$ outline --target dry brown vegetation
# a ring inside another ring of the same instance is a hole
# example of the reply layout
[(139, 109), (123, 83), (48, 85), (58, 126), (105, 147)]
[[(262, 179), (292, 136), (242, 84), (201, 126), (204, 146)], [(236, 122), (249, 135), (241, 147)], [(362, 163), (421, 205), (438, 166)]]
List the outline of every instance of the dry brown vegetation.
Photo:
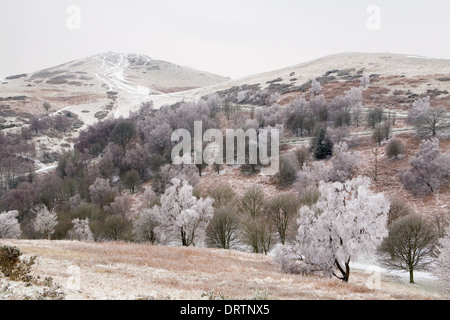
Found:
[(152, 246), (143, 244), (119, 243), (88, 243), (65, 241), (47, 241), (18, 240), (14, 241), (2, 241), (2, 245), (15, 245), (25, 254), (38, 255), (33, 272), (43, 277), (51, 276), (58, 283), (64, 286), (68, 279), (67, 268), (74, 265), (80, 268), (81, 289), (76, 291), (67, 289), (67, 299), (205, 299), (209, 298), (290, 300), (317, 299), (323, 300), (342, 299), (446, 299), (434, 288), (418, 285), (411, 285), (395, 282), (391, 279), (383, 277), (379, 289), (371, 289), (368, 283), (372, 274), (362, 270), (353, 270), (351, 281), (347, 284), (335, 279), (314, 275), (306, 276), (283, 274), (270, 257), (238, 251), (198, 248)]

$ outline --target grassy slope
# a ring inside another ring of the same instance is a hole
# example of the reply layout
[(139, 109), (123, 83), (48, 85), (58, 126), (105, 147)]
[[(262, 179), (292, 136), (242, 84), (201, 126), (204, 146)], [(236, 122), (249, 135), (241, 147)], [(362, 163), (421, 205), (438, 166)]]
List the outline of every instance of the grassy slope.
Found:
[(289, 300), (316, 299), (440, 299), (444, 298), (437, 289), (428, 285), (411, 285), (398, 282), (383, 276), (380, 289), (372, 290), (366, 285), (370, 279), (371, 274), (361, 270), (353, 270), (350, 283), (345, 284), (337, 280), (318, 276), (304, 276), (283, 274), (270, 257), (243, 252), (201, 248), (167, 247), (125, 243), (87, 243), (64, 241), (42, 241), (20, 240), (8, 241), (2, 240), (1, 245), (13, 245), (18, 247), (25, 253), (39, 256), (33, 272), (41, 277), (51, 276), (58, 283), (64, 287), (70, 276), (67, 272), (68, 266), (77, 265), (81, 270), (81, 291), (67, 290), (67, 299), (135, 299), (144, 298), (167, 299), (202, 299), (202, 294), (211, 294), (216, 297), (222, 296), (233, 299), (248, 299), (261, 298)]

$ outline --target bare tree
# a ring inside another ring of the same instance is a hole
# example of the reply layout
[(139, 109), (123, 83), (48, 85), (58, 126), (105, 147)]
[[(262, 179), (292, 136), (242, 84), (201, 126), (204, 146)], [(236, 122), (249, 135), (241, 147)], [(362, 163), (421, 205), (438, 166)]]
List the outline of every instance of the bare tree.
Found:
[(245, 193), (240, 202), (240, 206), (239, 208), (242, 214), (252, 217), (258, 217), (262, 214), (264, 207), (265, 202), (264, 195), (263, 191), (262, 191), (261, 187), (255, 185), (248, 189)]
[(230, 206), (228, 207), (236, 206), (236, 194), (232, 187), (229, 186), (229, 185), (223, 184), (215, 187), (208, 192), (208, 196), (214, 199), (215, 200), (213, 205), (215, 208), (219, 208), (223, 206)]
[(221, 206), (215, 209), (214, 216), (211, 221), (206, 231), (206, 236), (207, 244), (213, 247), (221, 248), (226, 249), (230, 249), (233, 244), (237, 241), (239, 233), (239, 219), (236, 212), (234, 208), (230, 206)]
[(414, 271), (423, 269), (433, 262), (434, 250), (436, 245), (437, 239), (435, 231), (431, 224), (424, 219), (421, 215), (411, 214), (398, 219), (389, 226), (389, 235), (382, 243), (379, 250), (383, 263), (390, 268), (408, 271), (410, 276), (410, 283), (414, 283)]
[(284, 246), (286, 239), (286, 233), (294, 217), (297, 213), (299, 209), (300, 205), (298, 198), (295, 194), (285, 193), (283, 194), (275, 195), (267, 201), (264, 209), (266, 218), (274, 225), (278, 233), (279, 239)]

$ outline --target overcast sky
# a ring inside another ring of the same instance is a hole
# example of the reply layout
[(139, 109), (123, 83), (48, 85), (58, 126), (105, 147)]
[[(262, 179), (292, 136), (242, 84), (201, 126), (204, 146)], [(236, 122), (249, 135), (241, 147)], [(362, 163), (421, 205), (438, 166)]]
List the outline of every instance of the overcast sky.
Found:
[[(331, 54), (343, 52), (380, 52), (405, 53), (440, 58), (450, 59), (450, 0), (398, 0), (394, 1), (376, 0), (344, 0), (340, 1), (322, 0), (145, 0), (0, 0), (0, 77), (31, 72), (100, 53), (109, 51), (144, 54), (151, 57), (235, 78), (289, 66)], [(372, 4), (380, 8), (379, 23), (375, 11), (367, 11)], [(72, 5), (80, 9), (79, 16), (76, 10), (67, 10)]]

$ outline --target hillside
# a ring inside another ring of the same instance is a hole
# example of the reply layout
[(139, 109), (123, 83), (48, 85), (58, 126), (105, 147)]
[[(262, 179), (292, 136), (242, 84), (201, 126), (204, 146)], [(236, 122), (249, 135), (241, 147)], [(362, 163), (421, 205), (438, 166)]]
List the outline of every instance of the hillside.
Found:
[(165, 96), (170, 102), (170, 94), (191, 89), (212, 85), (227, 80), (227, 78), (205, 72), (159, 60), (155, 60), (143, 55), (108, 52), (70, 62), (54, 67), (28, 74), (15, 75), (6, 77), (0, 87), (0, 109), (5, 126), (11, 123), (20, 122), (15, 117), (26, 118), (32, 115), (40, 115), (46, 112), (42, 106), (45, 101), (51, 104), (50, 112), (57, 112), (63, 110), (72, 112), (78, 115), (85, 125), (94, 123), (100, 117), (104, 118), (110, 114), (114, 116), (119, 110), (139, 106), (141, 101), (147, 100), (151, 96)]
[[(379, 287), (373, 287), (372, 281), (373, 272), (355, 267), (350, 283), (345, 284), (335, 280), (313, 275), (305, 276), (283, 274), (270, 257), (231, 250), (153, 246), (147, 245), (120, 243), (87, 243), (64, 241), (12, 241), (2, 240), (1, 245), (15, 245), (28, 255), (38, 255), (37, 261), (31, 272), (42, 277), (52, 277), (64, 290), (67, 300), (92, 299), (140, 299), (175, 300), (224, 299), (319, 300), (339, 299), (348, 300), (381, 299), (385, 300), (444, 299), (439, 290), (424, 276), (417, 285), (406, 284), (402, 278), (395, 274), (382, 274)], [(31, 295), (33, 288), (27, 288), (17, 284), (11, 284), (9, 293), (0, 291), (0, 298), (19, 299), (27, 294)], [(70, 273), (70, 266), (78, 266), (80, 287), (75, 289), (69, 285), (77, 273)], [(0, 277), (0, 284), (4, 281)], [(43, 289), (37, 288), (37, 292)]]
[[(336, 80), (340, 82), (357, 79), (363, 72), (387, 78), (415, 79), (413, 87), (419, 90), (432, 86), (438, 86), (438, 90), (448, 90), (450, 86), (448, 75), (450, 74), (450, 60), (435, 59), (404, 54), (378, 53), (339, 53), (314, 60), (272, 71), (232, 80), (193, 91), (198, 95), (202, 95), (230, 88), (235, 86), (260, 84), (262, 88), (268, 88), (271, 83), (281, 84), (296, 89), (314, 78), (320, 79), (324, 82), (332, 82)], [(426, 84), (421, 83), (429, 80)], [(398, 82), (399, 87), (403, 84)]]
[[(262, 204), (278, 194), (289, 193), (298, 200), (305, 194), (305, 181), (310, 181), (313, 189), (318, 181), (299, 178), (305, 171), (296, 158), (286, 158), (293, 168), (287, 175), (293, 179), (289, 185), (281, 185), (275, 176), (265, 176), (243, 166), (232, 165), (196, 167), (176, 167), (171, 161), (171, 133), (180, 128), (191, 128), (198, 118), (219, 129), (282, 126), (281, 156), (293, 155), (297, 148), (309, 146), (315, 134), (326, 127), (335, 145), (345, 140), (356, 164), (354, 168), (342, 170), (346, 175), (370, 177), (372, 191), (382, 193), (390, 200), (400, 200), (408, 209), (425, 216), (440, 233), (450, 211), (450, 168), (445, 168), (441, 185), (423, 197), (415, 196), (400, 179), (401, 173), (410, 168), (410, 160), (419, 152), (422, 139), (406, 116), (416, 100), (430, 96), (430, 109), (442, 107), (443, 122), (448, 121), (450, 109), (450, 60), (438, 60), (406, 55), (349, 53), (334, 55), (267, 73), (231, 80), (141, 56), (107, 53), (27, 75), (17, 75), (0, 86), (0, 124), (13, 139), (0, 139), (8, 149), (0, 163), (4, 178), (0, 192), (0, 209), (20, 210), (23, 236), (28, 239), (42, 238), (33, 228), (34, 209), (43, 204), (56, 208), (60, 224), (51, 238), (59, 241), (24, 240), (0, 241), (18, 247), (27, 254), (36, 254), (39, 258), (36, 272), (65, 284), (67, 267), (74, 265), (81, 267), (82, 290), (68, 292), (68, 297), (74, 299), (154, 298), (159, 299), (199, 299), (207, 297), (249, 298), (262, 296), (275, 299), (440, 299), (445, 297), (437, 287), (440, 283), (428, 273), (418, 274), (418, 286), (405, 285), (402, 273), (382, 273), (382, 288), (373, 291), (366, 284), (370, 276), (366, 269), (374, 264), (371, 260), (354, 263), (350, 284), (314, 275), (300, 276), (284, 274), (269, 256), (249, 253), (251, 244), (245, 243), (240, 202), (246, 191), (254, 185), (262, 187)], [(193, 187), (190, 193), (207, 197), (218, 187), (229, 186), (233, 193), (227, 204), (238, 218), (236, 241), (244, 251), (156, 246), (132, 243), (138, 241), (133, 224), (142, 212), (154, 207), (174, 176), (184, 177)], [(73, 220), (88, 218), (97, 243), (70, 242)], [(313, 161), (310, 149), (306, 149), (311, 177), (313, 163), (323, 164), (324, 171), (332, 169), (335, 152), (321, 161)], [(394, 138), (401, 142), (404, 151), (397, 157), (388, 157), (387, 144)], [(439, 133), (441, 153), (449, 155), (450, 137), (447, 126)], [(373, 139), (374, 129), (388, 126), (388, 134), (378, 142)], [(295, 240), (297, 224), (295, 216), (287, 232), (287, 242)], [(47, 121), (49, 127), (26, 130), (33, 119)], [(359, 92), (358, 103), (352, 104), (346, 95), (352, 87)], [(320, 94), (313, 94), (310, 87), (314, 78), (321, 84)], [(379, 119), (373, 125), (368, 120), (378, 106)], [(299, 129), (298, 114), (311, 126)], [(360, 80), (363, 75), (369, 76), (370, 85), (363, 87)], [(140, 108), (143, 102), (153, 101), (153, 108)], [(75, 149), (79, 152), (63, 154), (57, 167), (60, 152)], [(272, 247), (279, 239), (274, 230), (269, 228), (273, 235)], [(51, 108), (47, 113), (41, 105), (49, 101)], [(166, 104), (179, 106), (173, 109), (159, 108)], [(139, 113), (125, 121), (131, 111)], [(347, 118), (338, 123), (343, 113)]]

